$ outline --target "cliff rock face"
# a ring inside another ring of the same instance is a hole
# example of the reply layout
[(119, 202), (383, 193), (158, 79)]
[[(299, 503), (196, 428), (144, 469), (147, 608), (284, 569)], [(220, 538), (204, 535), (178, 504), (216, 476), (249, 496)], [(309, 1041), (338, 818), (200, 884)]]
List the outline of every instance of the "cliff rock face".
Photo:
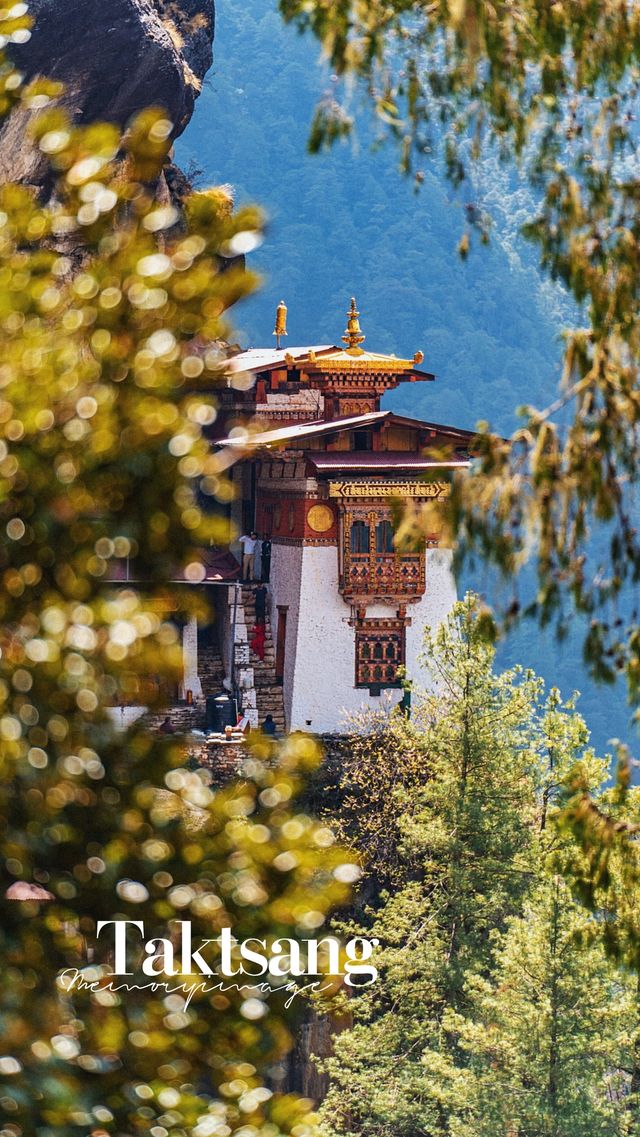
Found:
[[(211, 65), (214, 28), (214, 0), (29, 0), (30, 12), (35, 21), (29, 43), (11, 50), (15, 61), (28, 80), (42, 75), (63, 82), (66, 90), (60, 101), (77, 124), (105, 120), (123, 127), (135, 113), (150, 105), (161, 106), (174, 124), (175, 136), (181, 133), (189, 121), (206, 72)], [(43, 159), (27, 137), (28, 113), (21, 109), (13, 113), (0, 129), (0, 182), (17, 181), (37, 186), (48, 197)]]

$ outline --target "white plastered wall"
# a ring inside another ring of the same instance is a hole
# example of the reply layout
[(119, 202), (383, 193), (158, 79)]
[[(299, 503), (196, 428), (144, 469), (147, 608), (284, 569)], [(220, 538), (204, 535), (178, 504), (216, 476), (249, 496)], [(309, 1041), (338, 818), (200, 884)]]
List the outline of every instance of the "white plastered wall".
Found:
[[(272, 627), (276, 636), (279, 604), (288, 606), (284, 681), (285, 713), (289, 729), (304, 729), (319, 733), (346, 730), (351, 717), (364, 709), (378, 709), (381, 705), (381, 697), (370, 696), (367, 690), (354, 687), (355, 655), (355, 634), (350, 622), (351, 609), (339, 593), (336, 546), (281, 546), (273, 542), (271, 583)], [(418, 603), (406, 605), (411, 624), (407, 629), (407, 672), (418, 688), (430, 685), (430, 677), (418, 664), (425, 626), (435, 627), (445, 619), (457, 597), (449, 550), (428, 550), (426, 554), (426, 591)], [(398, 605), (375, 604), (367, 608), (367, 618), (396, 616)], [(401, 690), (389, 689), (384, 694), (385, 702), (397, 703), (402, 697)]]
[(198, 698), (202, 696), (202, 687), (198, 672), (198, 626), (196, 617), (191, 617), (183, 628), (182, 639), (183, 671), (183, 678), (181, 686), (181, 697), (186, 699), (187, 691), (191, 691), (193, 697)]
[(302, 570), (302, 561), (304, 549), (300, 546), (279, 544), (274, 541), (272, 545), (269, 595), (271, 624), (274, 646), (277, 646), (278, 606), (287, 607), (287, 622), (284, 666), (283, 689), (285, 717), (288, 728), (292, 729), (292, 700), (298, 663), (297, 656), (297, 646), (300, 606), (300, 589)]

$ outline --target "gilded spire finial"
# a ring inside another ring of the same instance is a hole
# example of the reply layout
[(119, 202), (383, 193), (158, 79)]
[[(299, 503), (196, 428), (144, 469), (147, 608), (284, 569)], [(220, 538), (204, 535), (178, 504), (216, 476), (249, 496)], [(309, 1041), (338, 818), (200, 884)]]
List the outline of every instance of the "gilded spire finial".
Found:
[(355, 354), (361, 354), (363, 350), (359, 347), (364, 341), (366, 337), (361, 331), (359, 320), (359, 311), (357, 310), (355, 298), (351, 298), (351, 306), (348, 315), (348, 321), (346, 330), (342, 338), (343, 342), (347, 345), (347, 350)]
[(287, 307), (282, 300), (276, 310), (276, 314), (275, 325), (273, 334), (276, 338), (277, 349), (279, 350), (281, 345), (280, 342), (282, 336), (286, 337), (288, 333), (286, 325), (287, 321)]

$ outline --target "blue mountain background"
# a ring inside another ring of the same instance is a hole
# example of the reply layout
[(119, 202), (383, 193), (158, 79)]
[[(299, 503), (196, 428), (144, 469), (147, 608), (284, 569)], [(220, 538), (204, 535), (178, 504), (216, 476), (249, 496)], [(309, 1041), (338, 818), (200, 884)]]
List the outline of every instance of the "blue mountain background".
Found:
[[(568, 295), (538, 271), (536, 251), (519, 234), (535, 206), (531, 191), (515, 169), (486, 158), (461, 190), (453, 191), (434, 155), (419, 193), (398, 170), (394, 150), (374, 145), (374, 129), (363, 117), (354, 140), (314, 157), (307, 153), (308, 132), (318, 97), (333, 90), (334, 80), (321, 63), (316, 42), (283, 25), (272, 0), (219, 0), (214, 63), (187, 131), (176, 146), (177, 160), (203, 185), (231, 183), (238, 203), (257, 202), (267, 211), (268, 223), (265, 242), (249, 261), (263, 276), (263, 288), (234, 312), (237, 339), (245, 346), (271, 346), (276, 304), (283, 298), (288, 305), (288, 344), (340, 343), (350, 296), (356, 295), (367, 348), (407, 356), (422, 349), (425, 368), (436, 373), (437, 383), (402, 387), (385, 398), (385, 405), (403, 413), (468, 428), (485, 419), (505, 434), (515, 427), (518, 407), (528, 402), (542, 407), (553, 399), (560, 371), (562, 332), (575, 315)], [(520, 663), (535, 670), (567, 697), (579, 689), (579, 708), (591, 730), (593, 743), (602, 754), (613, 737), (636, 744), (622, 681), (615, 687), (596, 685), (581, 662), (582, 627), (577, 617), (572, 635), (560, 644), (551, 633), (525, 623), (499, 647), (500, 664)], [(469, 203), (492, 216), (491, 240), (486, 248), (474, 237), (466, 261), (456, 253)], [(483, 570), (460, 581), (460, 587), (490, 592), (491, 574)]]

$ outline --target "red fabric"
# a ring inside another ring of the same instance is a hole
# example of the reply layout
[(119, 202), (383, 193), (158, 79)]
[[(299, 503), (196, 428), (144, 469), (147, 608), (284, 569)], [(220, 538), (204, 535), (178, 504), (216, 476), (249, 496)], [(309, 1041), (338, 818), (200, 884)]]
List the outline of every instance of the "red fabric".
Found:
[(265, 654), (265, 640), (266, 630), (264, 622), (259, 622), (252, 629), (252, 638), (250, 642), (251, 650), (262, 660), (264, 660)]

